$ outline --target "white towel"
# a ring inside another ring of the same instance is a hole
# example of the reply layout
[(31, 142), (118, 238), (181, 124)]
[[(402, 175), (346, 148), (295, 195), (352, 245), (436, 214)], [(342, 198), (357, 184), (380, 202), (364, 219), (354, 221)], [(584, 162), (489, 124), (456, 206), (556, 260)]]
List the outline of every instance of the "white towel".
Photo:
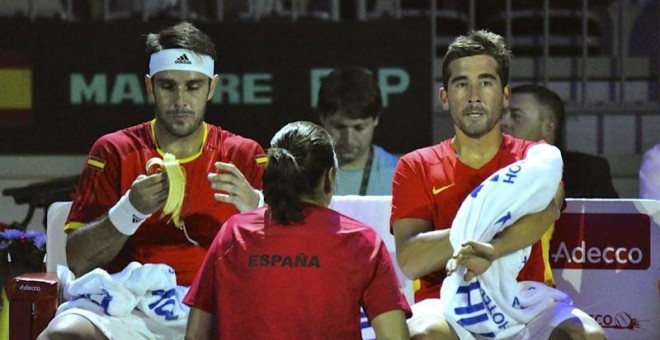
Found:
[(394, 238), (390, 232), (391, 200), (391, 196), (370, 196), (344, 195), (342, 196), (334, 196), (331, 201), (329, 208), (360, 221), (376, 230), (385, 243), (389, 251), (394, 251), (395, 247)]
[[(462, 281), (466, 271), (465, 267), (460, 267), (443, 281), (441, 292), (445, 317), (457, 330), (462, 339), (478, 337), (491, 338), (504, 338), (512, 336), (521, 331), (526, 323), (556, 301), (568, 299), (567, 295), (557, 290), (538, 283), (530, 282), (517, 282), (516, 278), (530, 254), (531, 246), (495, 260), (486, 272), (469, 282)], [(560, 182), (562, 173), (562, 165), (561, 154), (556, 147), (546, 144), (540, 144), (529, 148), (525, 159), (514, 163), (494, 173), (473, 191), (462, 204), (452, 225), (450, 233), (450, 241), (454, 249), (458, 250), (465, 241), (472, 240), (488, 243), (498, 233), (526, 214), (542, 211), (553, 198)]]
[(67, 301), (59, 306), (58, 313), (71, 308), (80, 308), (112, 316), (124, 316), (130, 314), (136, 307), (159, 324), (177, 326), (186, 324), (189, 311), (189, 307), (181, 302), (188, 288), (176, 285), (176, 278), (174, 270), (170, 266), (163, 264), (142, 264), (132, 261), (123, 271), (113, 274), (108, 274), (105, 270), (96, 269), (76, 279), (72, 272), (67, 267), (58, 266), (58, 276), (63, 287), (63, 298)]

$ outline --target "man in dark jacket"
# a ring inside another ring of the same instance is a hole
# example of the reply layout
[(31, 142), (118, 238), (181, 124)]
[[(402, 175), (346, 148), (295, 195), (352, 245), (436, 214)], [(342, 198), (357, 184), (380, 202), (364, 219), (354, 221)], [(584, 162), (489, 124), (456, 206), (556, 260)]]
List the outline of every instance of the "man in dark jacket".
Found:
[(552, 91), (542, 86), (530, 84), (513, 88), (510, 100), (510, 107), (503, 115), (501, 121), (502, 131), (516, 137), (535, 141), (543, 140), (550, 144), (557, 145), (561, 150), (564, 163), (564, 170), (565, 198), (619, 198), (618, 194), (614, 188), (612, 182), (609, 163), (606, 158), (578, 152), (564, 150), (560, 141), (564, 118), (564, 106), (560, 97)]

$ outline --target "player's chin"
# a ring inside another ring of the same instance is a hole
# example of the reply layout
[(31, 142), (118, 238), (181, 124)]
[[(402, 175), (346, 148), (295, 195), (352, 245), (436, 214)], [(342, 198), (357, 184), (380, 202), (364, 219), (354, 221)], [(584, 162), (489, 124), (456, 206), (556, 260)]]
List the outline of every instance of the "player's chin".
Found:
[(180, 137), (187, 137), (191, 135), (195, 132), (195, 127), (191, 124), (173, 124), (172, 127), (172, 132), (173, 130), (175, 136)]
[(353, 152), (345, 152), (339, 151), (337, 156), (340, 162), (343, 163), (351, 162), (355, 160), (357, 154)]

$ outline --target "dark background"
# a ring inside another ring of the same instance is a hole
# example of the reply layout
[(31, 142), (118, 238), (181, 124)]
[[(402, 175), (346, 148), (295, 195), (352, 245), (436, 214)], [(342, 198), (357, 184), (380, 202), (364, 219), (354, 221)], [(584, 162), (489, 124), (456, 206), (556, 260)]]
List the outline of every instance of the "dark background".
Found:
[[(209, 103), (206, 120), (233, 132), (252, 138), (266, 146), (274, 132), (288, 122), (299, 120), (319, 121), (310, 104), (310, 69), (315, 68), (331, 68), (344, 65), (362, 65), (375, 73), (381, 68), (403, 68), (410, 76), (410, 86), (404, 93), (389, 96), (389, 106), (385, 108), (374, 141), (394, 153), (403, 153), (432, 143), (432, 105), (430, 24), (424, 20), (386, 20), (377, 22), (346, 22), (339, 25), (323, 22), (299, 23), (295, 25), (284, 23), (228, 23), (196, 24), (215, 41), (218, 51), (215, 71), (220, 74), (271, 73), (272, 103), (268, 105), (221, 104)], [(81, 74), (89, 84), (96, 73), (107, 75), (108, 102), (113, 86), (113, 80), (120, 74), (136, 74), (144, 93), (143, 76), (148, 71), (148, 59), (144, 51), (144, 36), (175, 22), (127, 22), (120, 24), (61, 22), (0, 22), (0, 61), (0, 68), (27, 68), (32, 70), (32, 110), (0, 110), (0, 154), (86, 154), (96, 138), (106, 133), (151, 119), (154, 113), (151, 104), (135, 104), (129, 101), (118, 104), (71, 103), (70, 74)], [(0, 90), (13, 84), (0, 84)]]

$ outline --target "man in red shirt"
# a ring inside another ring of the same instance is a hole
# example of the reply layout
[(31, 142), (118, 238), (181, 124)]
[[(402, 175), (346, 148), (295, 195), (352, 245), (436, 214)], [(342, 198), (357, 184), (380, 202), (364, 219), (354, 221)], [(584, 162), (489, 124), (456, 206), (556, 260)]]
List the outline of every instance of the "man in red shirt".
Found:
[[(262, 185), (264, 151), (258, 143), (204, 122), (207, 102), (211, 99), (218, 83), (218, 75), (214, 73), (215, 45), (208, 36), (189, 23), (182, 23), (147, 36), (146, 41), (150, 72), (145, 77), (146, 90), (155, 100), (155, 119), (102, 136), (93, 145), (85, 164), (71, 212), (64, 228), (67, 233), (67, 261), (72, 272), (78, 277), (100, 267), (112, 272), (120, 271), (130, 262), (167, 264), (175, 271), (178, 285), (189, 285), (201, 264), (208, 248), (223, 223), (236, 212), (249, 210), (263, 204), (258, 191)], [(148, 324), (148, 318), (141, 318), (138, 310), (122, 319), (75, 308), (58, 313), (40, 338), (108, 338), (137, 339), (140, 333), (183, 335), (184, 328), (174, 329)], [(169, 182), (165, 172), (147, 174), (146, 163), (153, 157), (162, 157), (167, 153), (174, 155), (184, 169), (186, 177), (185, 194), (180, 214), (180, 229), (162, 215), (162, 208), (168, 197)]]
[[(439, 92), (440, 101), (454, 121), (455, 137), (435, 145), (417, 150), (403, 156), (397, 166), (393, 180), (393, 195), (391, 223), (395, 237), (398, 262), (404, 274), (411, 279), (420, 279), (420, 288), (415, 295), (416, 303), (413, 307), (413, 317), (408, 322), (412, 336), (418, 338), (446, 336), (457, 338), (456, 332), (443, 317), (439, 297), (440, 286), (446, 275), (444, 268), (455, 252), (449, 241), (449, 229), (463, 200), (478, 185), (495, 171), (525, 157), (525, 153), (535, 143), (517, 139), (501, 133), (500, 120), (503, 110), (507, 107), (510, 93), (508, 79), (510, 55), (501, 36), (485, 31), (477, 31), (457, 38), (450, 46), (443, 61), (443, 86)], [(462, 263), (468, 269), (467, 280), (486, 271), (492, 262), (500, 257), (525, 247), (534, 245), (530, 258), (519, 275), (519, 280), (546, 281), (542, 250), (537, 243), (546, 230), (559, 216), (559, 209), (563, 201), (563, 191), (560, 186), (554, 199), (545, 210), (525, 216), (506, 229), (490, 243), (477, 243), (461, 249)], [(604, 339), (604, 332), (596, 322), (583, 312), (571, 307), (565, 310), (549, 311), (550, 316), (528, 324), (529, 328), (554, 330), (552, 336), (563, 334), (591, 336)]]

